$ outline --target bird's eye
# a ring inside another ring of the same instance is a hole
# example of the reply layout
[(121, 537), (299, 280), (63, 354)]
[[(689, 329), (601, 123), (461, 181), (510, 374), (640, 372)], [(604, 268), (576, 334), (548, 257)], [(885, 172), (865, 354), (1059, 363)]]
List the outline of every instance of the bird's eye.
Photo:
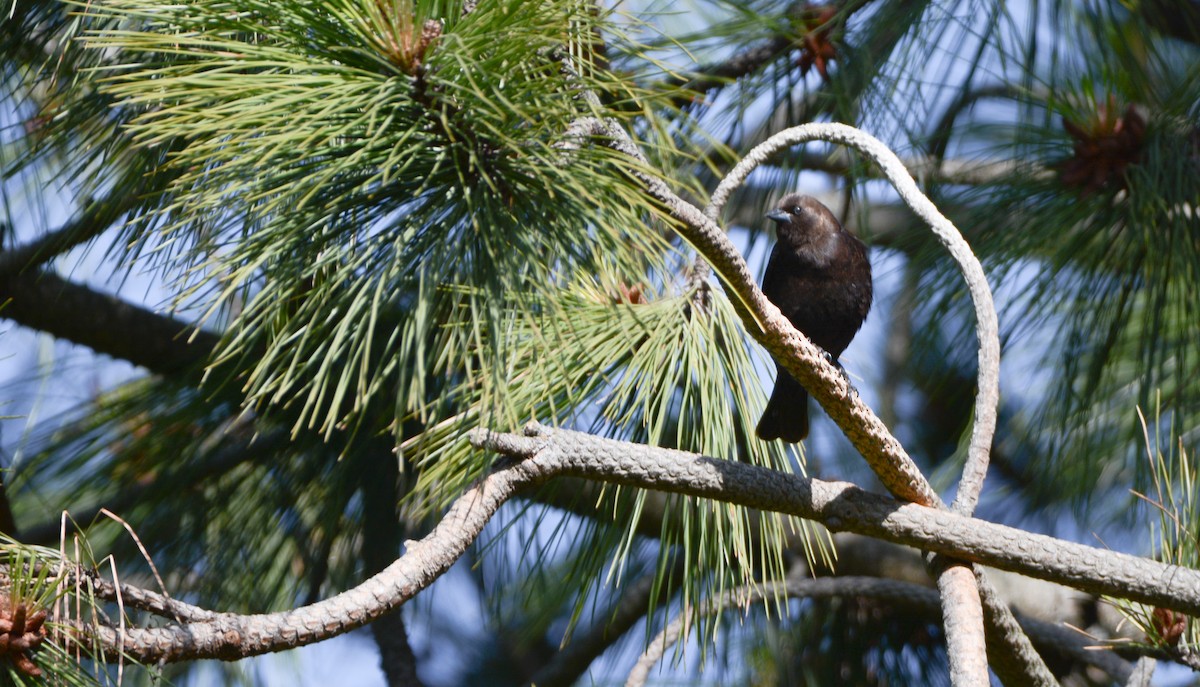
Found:
[(798, 215), (802, 213), (802, 209), (800, 205), (795, 205), (790, 209), (790, 213), (794, 215)]

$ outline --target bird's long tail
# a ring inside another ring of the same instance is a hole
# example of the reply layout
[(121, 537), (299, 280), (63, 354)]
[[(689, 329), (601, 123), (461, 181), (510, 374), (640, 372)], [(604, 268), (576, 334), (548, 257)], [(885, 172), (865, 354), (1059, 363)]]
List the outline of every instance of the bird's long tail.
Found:
[(782, 439), (790, 443), (796, 443), (807, 437), (809, 430), (808, 393), (788, 372), (777, 365), (777, 378), (776, 383), (756, 430), (757, 435), (764, 440)]

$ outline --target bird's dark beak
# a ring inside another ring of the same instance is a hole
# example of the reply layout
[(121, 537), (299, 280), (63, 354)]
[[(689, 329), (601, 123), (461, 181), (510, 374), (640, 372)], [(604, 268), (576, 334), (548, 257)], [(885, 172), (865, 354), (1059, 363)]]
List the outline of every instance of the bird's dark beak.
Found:
[(790, 219), (790, 215), (781, 209), (774, 209), (766, 214), (767, 218), (777, 223), (782, 224), (788, 222)]

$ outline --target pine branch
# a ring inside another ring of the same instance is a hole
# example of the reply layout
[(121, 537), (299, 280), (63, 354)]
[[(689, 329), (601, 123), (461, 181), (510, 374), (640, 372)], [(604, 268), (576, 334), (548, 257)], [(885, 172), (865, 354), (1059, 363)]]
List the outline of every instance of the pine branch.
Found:
[(536, 424), (526, 428), (526, 436), (477, 432), (471, 436), (473, 443), (512, 458), (545, 465), (554, 473), (717, 500), (816, 520), (835, 532), (848, 531), (943, 554), (1094, 593), (1102, 593), (1165, 607), (1190, 614), (1200, 610), (1200, 571), (1162, 564), (1152, 560), (1091, 547), (955, 514), (949, 511), (896, 501), (845, 483), (826, 482), (691, 453), (610, 440), (579, 432), (551, 429)]
[[(650, 195), (666, 205), (678, 223), (677, 230), (716, 270), (735, 299), (748, 331), (822, 404), (890, 492), (906, 500), (927, 505), (942, 505), (939, 498), (896, 439), (849, 389), (844, 378), (832, 383), (823, 367), (834, 368), (816, 354), (816, 347), (788, 321), (762, 293), (742, 257), (715, 222), (729, 194), (769, 156), (786, 147), (818, 138), (858, 148), (883, 169), (905, 201), (929, 224), (960, 266), (976, 307), (980, 380), (974, 427), (963, 479), (953, 510), (969, 512), (974, 508), (985, 472), (996, 421), (999, 375), (998, 322), (983, 269), (957, 230), (918, 189), (890, 148), (865, 133), (841, 124), (812, 124), (781, 131), (750, 152), (720, 183), (704, 213), (677, 196), (660, 179), (648, 173), (633, 171)], [(988, 684), (980, 594), (991, 618), (1005, 618), (1005, 622), (989, 626), (995, 632), (1015, 629), (1015, 623), (985, 582), (970, 584), (971, 572), (960, 565), (940, 569), (939, 586), (947, 596), (947, 631), (952, 633), (951, 672), (963, 684)], [(999, 667), (1003, 670), (1023, 664), (1027, 678), (1039, 684), (1051, 684), (1053, 679), (1022, 633), (1008, 633)], [(580, 122), (576, 138), (586, 132), (604, 136), (611, 147), (644, 162), (644, 158), (631, 138), (615, 123), (597, 120)]]
[[(693, 623), (696, 616), (713, 614), (741, 607), (781, 594), (791, 598), (827, 598), (866, 597), (926, 616), (932, 621), (937, 615), (941, 604), (939, 592), (910, 583), (873, 577), (848, 576), (846, 577), (810, 579), (791, 577), (787, 581), (753, 589), (732, 590), (723, 597), (692, 613)], [(1042, 647), (1070, 657), (1083, 664), (1100, 668), (1122, 684), (1134, 672), (1131, 664), (1109, 651), (1096, 651), (1085, 636), (1054, 624), (1021, 617), (1021, 626)], [(681, 614), (651, 640), (627, 678), (626, 687), (636, 687), (644, 684), (650, 670), (657, 665), (686, 630), (687, 619)]]
[[(983, 268), (958, 231), (919, 190), (897, 157), (885, 145), (857, 130), (841, 125), (811, 124), (782, 131), (756, 147), (722, 180), (704, 214), (715, 221), (728, 197), (753, 170), (778, 151), (811, 140), (826, 140), (856, 148), (879, 166), (908, 205), (929, 225), (960, 267), (975, 307), (979, 345), (979, 381), (974, 425), (963, 475), (952, 510), (969, 515), (976, 505), (986, 471), (996, 423), (999, 394), (999, 328), (993, 300)], [(992, 620), (988, 626), (994, 633), (1006, 628), (1007, 641), (997, 642), (1003, 653), (996, 669), (1041, 684), (1054, 684), (1054, 680), (984, 579), (975, 585), (970, 567), (934, 557), (930, 562), (942, 594), (952, 678), (955, 684), (987, 685), (989, 681), (983, 627), (985, 605)], [(868, 457), (868, 462), (881, 478), (880, 466)]]
[[(723, 282), (749, 333), (815, 397), (891, 492), (907, 501), (926, 504), (939, 503), (939, 498), (897, 440), (853, 391), (843, 375), (825, 359), (821, 351), (799, 332), (763, 294), (743, 257), (713, 219), (679, 197), (660, 178), (634, 169), (633, 174), (644, 184), (647, 193), (665, 205), (676, 222), (676, 231), (713, 265)], [(569, 140), (598, 134), (611, 148), (644, 162), (644, 156), (626, 133), (613, 123), (594, 119), (580, 119), (568, 133)]]
[(1085, 591), (1120, 597), (1193, 615), (1200, 614), (1200, 572), (1108, 550), (1098, 549), (868, 493), (852, 485), (802, 478), (736, 462), (531, 425), (524, 436), (476, 431), (471, 442), (508, 458), (459, 498), (431, 533), (421, 540), (407, 542), (405, 554), (379, 574), (351, 590), (315, 604), (287, 612), (258, 615), (223, 614), (204, 622), (174, 624), (166, 627), (128, 629), (123, 633), (103, 627), (93, 629), (109, 651), (124, 651), (138, 660), (171, 662), (196, 658), (234, 659), (316, 642), (355, 629), (391, 612), (441, 575), (461, 556), (502, 504), (523, 490), (559, 476), (569, 475), (647, 489), (668, 491), (817, 520), (834, 530), (852, 531), (1039, 578), (1053, 580)]
[(90, 348), (97, 352), (128, 361), (158, 374), (169, 374), (193, 367), (215, 349), (218, 336), (180, 320), (158, 314), (120, 299), (65, 280), (49, 272), (33, 271), (14, 275), (0, 276), (0, 315), (17, 323)]
[[(671, 84), (672, 87), (680, 87), (686, 92), (709, 92), (721, 89), (726, 85), (756, 72), (776, 59), (803, 45), (795, 36), (777, 35), (768, 40), (740, 51), (724, 60), (703, 65), (690, 74), (688, 78)], [(830, 21), (844, 25), (854, 13), (868, 5), (873, 0), (851, 0), (837, 4), (842, 5)], [(813, 3), (806, 1), (789, 3), (780, 14), (781, 19), (791, 22), (797, 20), (813, 7)]]

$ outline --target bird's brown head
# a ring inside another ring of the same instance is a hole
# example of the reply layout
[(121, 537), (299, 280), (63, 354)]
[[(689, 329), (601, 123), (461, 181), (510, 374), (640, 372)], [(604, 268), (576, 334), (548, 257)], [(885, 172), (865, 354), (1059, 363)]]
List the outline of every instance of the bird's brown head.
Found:
[(795, 250), (807, 253), (823, 253), (831, 249), (836, 242), (836, 236), (841, 230), (840, 223), (829, 209), (813, 197), (799, 194), (790, 194), (782, 199), (777, 207), (765, 216), (776, 223), (778, 240)]

